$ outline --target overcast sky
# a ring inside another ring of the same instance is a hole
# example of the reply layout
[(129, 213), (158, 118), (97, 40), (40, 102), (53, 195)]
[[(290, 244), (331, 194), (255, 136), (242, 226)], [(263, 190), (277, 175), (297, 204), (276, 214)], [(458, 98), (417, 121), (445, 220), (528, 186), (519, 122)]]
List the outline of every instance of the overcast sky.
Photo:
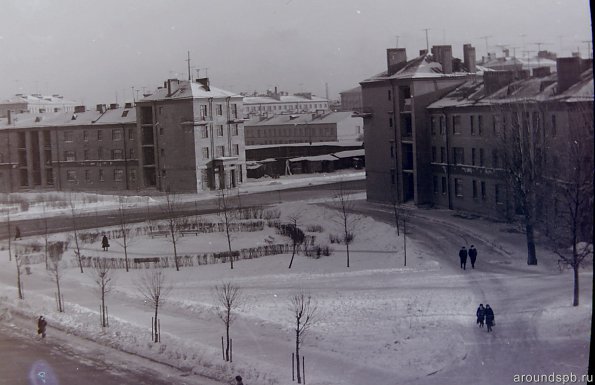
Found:
[(215, 86), (236, 92), (264, 91), (275, 87), (290, 92), (309, 91), (324, 97), (326, 82), (333, 99), (341, 91), (355, 86), (364, 78), (384, 70), (386, 63), (385, 49), (397, 45), (407, 48), (407, 58), (414, 58), (426, 45), (424, 29), (429, 28), (429, 44), (452, 44), (454, 56), (462, 58), (462, 45), (469, 42), (476, 47), (478, 60), (486, 53), (486, 35), (490, 51), (501, 51), (498, 44), (516, 47), (517, 56), (521, 56), (523, 49), (537, 51), (537, 42), (545, 43), (540, 47), (566, 56), (579, 49), (584, 58), (588, 56), (588, 44), (583, 42), (591, 39), (590, 8), (587, 0), (233, 0), (2, 0), (0, 6), (0, 99), (19, 93), (63, 94), (66, 98), (92, 106), (97, 103), (121, 102), (132, 100), (132, 88), (152, 90), (169, 77), (187, 78), (186, 51), (190, 51), (192, 67), (201, 69), (200, 76), (208, 75)]

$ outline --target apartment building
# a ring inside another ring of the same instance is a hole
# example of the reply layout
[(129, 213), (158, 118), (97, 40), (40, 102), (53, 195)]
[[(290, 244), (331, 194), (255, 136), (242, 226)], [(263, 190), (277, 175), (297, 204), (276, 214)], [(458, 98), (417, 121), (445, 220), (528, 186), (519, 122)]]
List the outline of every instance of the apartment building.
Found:
[(7, 117), (9, 110), (13, 113), (39, 113), (62, 112), (73, 112), (76, 105), (76, 102), (64, 99), (64, 97), (58, 94), (49, 95), (33, 94), (17, 94), (7, 99), (0, 100), (0, 117)]
[(245, 118), (249, 118), (253, 116), (269, 116), (284, 114), (297, 114), (323, 112), (329, 111), (329, 101), (324, 98), (318, 97), (309, 92), (303, 92), (290, 95), (286, 92), (279, 92), (275, 86), (274, 92), (270, 91), (263, 95), (244, 96), (243, 103), (243, 114)]
[(211, 86), (207, 77), (193, 81), (173, 79), (168, 80), (151, 95), (137, 102), (137, 127), (139, 134), (139, 169), (142, 188), (155, 188), (160, 191), (181, 191), (196, 192), (235, 187), (244, 182), (246, 178), (243, 119), (240, 115), (242, 110), (242, 96)]

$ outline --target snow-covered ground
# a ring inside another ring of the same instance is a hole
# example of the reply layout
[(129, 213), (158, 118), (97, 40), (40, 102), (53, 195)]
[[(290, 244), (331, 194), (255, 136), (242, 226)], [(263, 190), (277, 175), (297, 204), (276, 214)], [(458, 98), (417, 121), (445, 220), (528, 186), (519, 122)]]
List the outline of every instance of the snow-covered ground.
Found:
[[(592, 295), (592, 267), (581, 272), (581, 306), (571, 307), (572, 273), (556, 271), (554, 257), (541, 249), (539, 267), (525, 266), (522, 235), (499, 230), (507, 225), (455, 217), (446, 210), (416, 211), (417, 225), (407, 239), (407, 267), (403, 267), (403, 238), (396, 236), (394, 227), (368, 216), (360, 216), (351, 250), (350, 267), (346, 267), (345, 246), (329, 243), (329, 234), (339, 234), (341, 229), (334, 210), (326, 204), (303, 201), (274, 206), (285, 220), (296, 216), (299, 226), (322, 225), (323, 233), (315, 233), (318, 242), (333, 247), (333, 255), (315, 259), (299, 254), (289, 270), (290, 253), (235, 262), (233, 271), (228, 263), (165, 269), (173, 289), (160, 312), (162, 343), (153, 345), (150, 338), (152, 309), (144, 303), (136, 284), (145, 270), (117, 271), (115, 289), (108, 297), (110, 328), (99, 327), (99, 298), (89, 269), (83, 274), (72, 264), (61, 281), (67, 312), (57, 313), (54, 298), (55, 287), (42, 264), (31, 265), (31, 275), (24, 275), (25, 300), (17, 300), (16, 269), (5, 250), (0, 251), (0, 317), (9, 320), (13, 316), (29, 318), (33, 324), (38, 314), (44, 314), (50, 323), (49, 338), (54, 327), (66, 331), (74, 341), (81, 336), (112, 347), (228, 383), (237, 373), (243, 376), (246, 384), (291, 384), (291, 354), (295, 348), (292, 313), (289, 309), (289, 296), (301, 289), (310, 293), (318, 306), (318, 317), (302, 347), (308, 385), (425, 384), (514, 384), (513, 374), (586, 374), (588, 357)], [(215, 314), (213, 286), (229, 281), (241, 287), (245, 299), (231, 330), (233, 341), (233, 363), (226, 363), (221, 356), (221, 339), (225, 328)], [(462, 232), (481, 248), (477, 270), (461, 271), (451, 257), (457, 253), (439, 238)], [(194, 254), (227, 250), (227, 240), (222, 232), (180, 237), (178, 254)], [(130, 257), (172, 255), (172, 244), (165, 238), (135, 237), (129, 247)], [(234, 233), (231, 246), (235, 249), (265, 245), (265, 238), (281, 244), (289, 241), (267, 226), (262, 232)], [(493, 304), (497, 325), (492, 335), (476, 327), (474, 313), (479, 302)], [(84, 256), (122, 257), (121, 241), (112, 238), (109, 252), (102, 252), (98, 244), (83, 244)], [(246, 186), (255, 189), (278, 188), (284, 179)], [(358, 202), (367, 209), (390, 212), (390, 208)], [(16, 243), (42, 242), (40, 238), (26, 238)], [(204, 221), (219, 221), (216, 215), (204, 217)], [(72, 248), (64, 255), (67, 260), (73, 259)], [(56, 234), (53, 239), (66, 238), (71, 234)], [(115, 204), (106, 198), (104, 208)], [(341, 177), (361, 178), (361, 174)]]

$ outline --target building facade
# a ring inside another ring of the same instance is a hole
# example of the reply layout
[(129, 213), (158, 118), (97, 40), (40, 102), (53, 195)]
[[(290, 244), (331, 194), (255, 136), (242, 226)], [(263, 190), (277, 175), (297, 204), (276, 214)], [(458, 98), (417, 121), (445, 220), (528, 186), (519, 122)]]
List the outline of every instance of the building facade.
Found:
[(269, 117), (274, 115), (287, 114), (297, 114), (323, 112), (329, 111), (329, 102), (327, 99), (315, 96), (308, 92), (297, 93), (290, 95), (284, 92), (278, 92), (276, 88), (274, 92), (269, 92), (265, 95), (245, 96), (243, 100), (243, 114), (246, 119), (255, 116), (265, 116)]
[(183, 191), (196, 192), (236, 187), (246, 180), (244, 131), (243, 120), (240, 115), (242, 110), (242, 96), (210, 86), (208, 77), (191, 81), (170, 79), (153, 94), (137, 102), (137, 128), (139, 132), (141, 185), (145, 188), (155, 188), (160, 191)]
[(7, 117), (9, 110), (13, 113), (25, 113), (27, 112), (36, 114), (38, 113), (73, 112), (77, 102), (70, 101), (63, 98), (63, 96), (56, 94), (50, 95), (52, 96), (37, 94), (17, 94), (14, 96), (4, 100), (0, 100), (0, 117)]

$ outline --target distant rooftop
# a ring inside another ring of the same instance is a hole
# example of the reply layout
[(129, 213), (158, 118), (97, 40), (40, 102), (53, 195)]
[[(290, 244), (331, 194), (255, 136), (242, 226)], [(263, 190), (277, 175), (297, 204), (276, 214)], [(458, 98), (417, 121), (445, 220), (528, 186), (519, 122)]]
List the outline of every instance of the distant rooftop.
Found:
[(185, 80), (171, 79), (165, 82), (163, 87), (159, 87), (154, 93), (140, 100), (139, 103), (160, 100), (191, 99), (198, 98), (219, 98), (234, 97), (241, 98), (241, 95), (228, 91), (211, 86), (210, 86), (208, 78), (203, 79), (198, 79), (194, 81)]

